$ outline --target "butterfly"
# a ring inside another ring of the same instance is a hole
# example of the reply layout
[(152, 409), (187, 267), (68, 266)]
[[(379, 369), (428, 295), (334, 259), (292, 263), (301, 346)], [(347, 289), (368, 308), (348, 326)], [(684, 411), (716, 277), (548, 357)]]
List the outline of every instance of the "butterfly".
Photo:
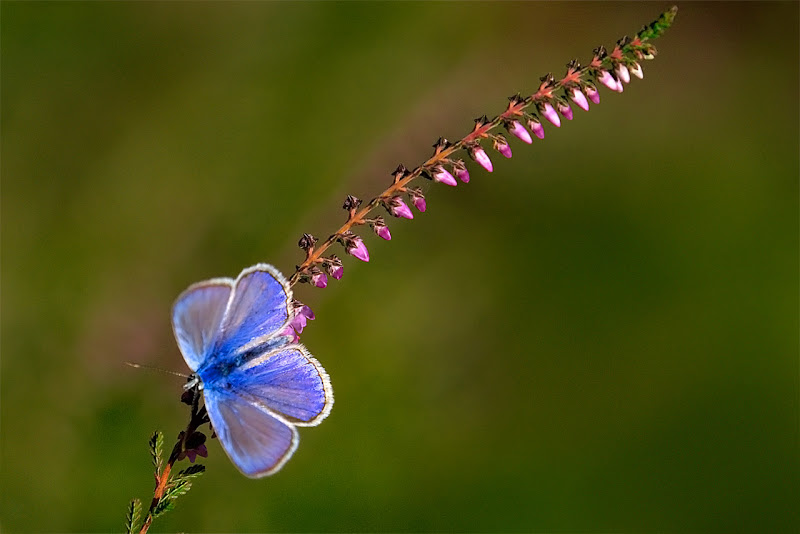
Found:
[(317, 425), (329, 414), (333, 403), (333, 393), (328, 375), (316, 359), (288, 333), (295, 313), (290, 285), (281, 273), (270, 264), (257, 264), (242, 271), (236, 279), (216, 278), (192, 285), (177, 298), (172, 311), (173, 330), (181, 353), (203, 392), (205, 406), (212, 426), (231, 461), (246, 476), (256, 479), (279, 471), (296, 450), (299, 439), (297, 427)]

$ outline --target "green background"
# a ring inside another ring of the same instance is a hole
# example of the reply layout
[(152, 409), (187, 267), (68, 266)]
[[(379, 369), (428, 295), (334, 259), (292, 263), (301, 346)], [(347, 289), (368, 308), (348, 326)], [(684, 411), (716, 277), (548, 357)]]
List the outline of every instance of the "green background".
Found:
[[(282, 472), (258, 482), (241, 477), (215, 442), (209, 442), (208, 472), (163, 520), (155, 522), (155, 531), (797, 531), (800, 526), (800, 461), (798, 431), (798, 3), (684, 3), (672, 29), (655, 43), (662, 52), (620, 96), (601, 88), (602, 103), (528, 147), (513, 139), (511, 161), (494, 154), (494, 174), (473, 170), (470, 185), (428, 188), (428, 211), (410, 222), (391, 220), (392, 242), (369, 236), (370, 264), (345, 257), (345, 277), (322, 291), (299, 285), (296, 294), (318, 314), (302, 339), (331, 374), (337, 404), (322, 426), (301, 430), (301, 446)], [(4, 531), (120, 531), (128, 499), (153, 495), (147, 440), (153, 429), (164, 430), (169, 444), (186, 421), (179, 378), (125, 367), (125, 360), (186, 372), (168, 322), (171, 302), (187, 285), (209, 277), (234, 275), (254, 262), (271, 262), (288, 275), (303, 256), (295, 244), (303, 231), (326, 237), (344, 219), (340, 204), (347, 193), (369, 199), (386, 185), (396, 164), (419, 165), (439, 135), (455, 140), (471, 128), (473, 117), (500, 113), (511, 93), (531, 93), (548, 70), (560, 76), (571, 57), (588, 63), (593, 47), (635, 32), (669, 6), (661, 3), (3, 3), (2, 7), (2, 376), (0, 526)]]

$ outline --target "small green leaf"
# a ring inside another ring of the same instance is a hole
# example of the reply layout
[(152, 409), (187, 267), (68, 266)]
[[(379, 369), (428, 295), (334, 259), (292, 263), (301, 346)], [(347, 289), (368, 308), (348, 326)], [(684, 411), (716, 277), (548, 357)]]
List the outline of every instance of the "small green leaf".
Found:
[(204, 465), (200, 464), (193, 464), (187, 468), (180, 471), (176, 477), (177, 480), (183, 479), (194, 478), (198, 477), (204, 473), (206, 469)]
[(178, 497), (187, 493), (191, 488), (191, 484), (190, 480), (186, 479), (181, 479), (169, 484), (165, 490), (164, 495), (162, 499), (170, 500), (174, 500)]
[(126, 530), (127, 534), (133, 534), (140, 529), (141, 513), (141, 503), (139, 499), (132, 499), (129, 504), (126, 516)]
[(164, 441), (163, 433), (159, 431), (155, 431), (149, 441), (150, 452), (153, 459), (153, 464), (159, 472), (162, 464), (162, 456)]
[(153, 518), (157, 518), (165, 513), (174, 509), (174, 502), (168, 499), (162, 498), (159, 502), (152, 514)]

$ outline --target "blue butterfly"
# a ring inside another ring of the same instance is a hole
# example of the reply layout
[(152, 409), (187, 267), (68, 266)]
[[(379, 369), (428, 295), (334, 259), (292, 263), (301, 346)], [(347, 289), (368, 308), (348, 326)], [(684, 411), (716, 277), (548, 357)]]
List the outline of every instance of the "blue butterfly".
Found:
[(212, 425), (226, 453), (237, 468), (248, 477), (257, 478), (273, 474), (281, 468), (296, 450), (299, 439), (297, 426), (316, 426), (329, 414), (333, 404), (333, 393), (327, 373), (303, 345), (293, 342), (290, 325), (295, 314), (290, 286), (281, 273), (271, 265), (260, 264), (244, 269), (236, 279), (218, 278), (194, 284), (181, 294), (174, 304), (172, 318), (174, 333), (184, 359), (194, 373), (204, 394), (205, 406)]

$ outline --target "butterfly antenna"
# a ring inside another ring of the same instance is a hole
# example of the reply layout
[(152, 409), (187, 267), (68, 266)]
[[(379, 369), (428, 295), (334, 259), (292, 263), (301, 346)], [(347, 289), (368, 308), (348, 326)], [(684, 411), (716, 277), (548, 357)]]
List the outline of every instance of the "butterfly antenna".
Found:
[(189, 375), (173, 371), (167, 370), (157, 367), (146, 365), (125, 361), (124, 363), (132, 368), (152, 370), (181, 377), (188, 380), (191, 376)]

